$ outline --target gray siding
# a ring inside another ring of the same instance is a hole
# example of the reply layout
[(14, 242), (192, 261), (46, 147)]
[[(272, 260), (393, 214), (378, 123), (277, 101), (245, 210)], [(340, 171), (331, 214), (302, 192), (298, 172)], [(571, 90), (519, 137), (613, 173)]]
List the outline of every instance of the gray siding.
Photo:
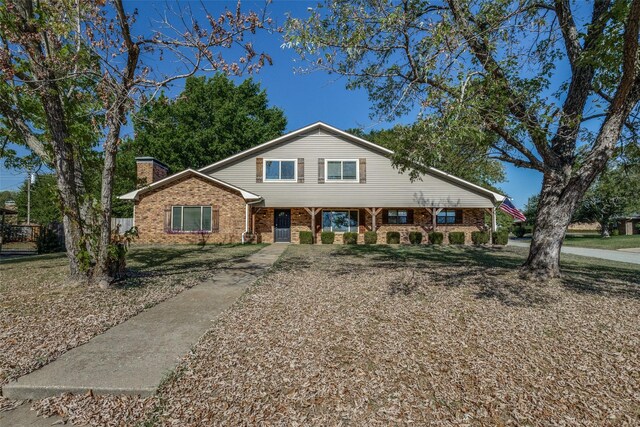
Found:
[[(214, 177), (246, 190), (262, 196), (267, 207), (469, 207), (492, 207), (492, 202), (488, 196), (481, 195), (435, 176), (427, 175), (420, 180), (411, 183), (408, 175), (401, 174), (393, 168), (389, 159), (375, 151), (320, 130), (277, 145), (209, 172)], [(303, 183), (256, 183), (256, 157), (268, 159), (287, 159), (304, 158), (305, 179)], [(353, 159), (366, 158), (366, 183), (330, 183), (318, 184), (318, 158), (333, 159)]]

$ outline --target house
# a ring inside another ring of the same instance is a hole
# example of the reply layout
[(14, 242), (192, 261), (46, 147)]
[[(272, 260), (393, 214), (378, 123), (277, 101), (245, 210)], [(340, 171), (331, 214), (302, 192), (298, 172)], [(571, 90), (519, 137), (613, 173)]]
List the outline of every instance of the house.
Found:
[(433, 168), (414, 181), (394, 168), (390, 159), (392, 151), (323, 123), (318, 122), (247, 150), (197, 170), (189, 169), (170, 175), (166, 166), (156, 159), (145, 157), (137, 158), (138, 179), (145, 185), (119, 198), (134, 201), (134, 223), (138, 230), (140, 243), (195, 243), (204, 240), (211, 243), (240, 242), (299, 242), (299, 232), (313, 230), (316, 243), (322, 230), (336, 232), (336, 243), (342, 242), (342, 232), (358, 232), (362, 243), (364, 231), (375, 230), (382, 236), (388, 231), (400, 231), (402, 240), (407, 242), (410, 231), (464, 232), (467, 242), (471, 242), (471, 232), (485, 228), (488, 221), (495, 231), (495, 207), (501, 203), (504, 196)]
[(635, 213), (627, 216), (621, 217), (616, 218), (618, 226), (619, 234), (623, 235), (627, 235), (640, 234), (640, 214)]

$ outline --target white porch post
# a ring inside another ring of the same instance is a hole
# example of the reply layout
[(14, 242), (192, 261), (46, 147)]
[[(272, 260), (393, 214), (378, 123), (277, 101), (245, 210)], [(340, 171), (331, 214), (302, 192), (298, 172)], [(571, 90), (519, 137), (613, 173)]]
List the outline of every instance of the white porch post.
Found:
[(316, 244), (316, 234), (315, 230), (316, 226), (315, 223), (316, 217), (315, 219), (317, 212), (321, 209), (319, 208), (308, 208), (304, 208), (311, 217), (311, 225), (312, 239), (312, 243)]

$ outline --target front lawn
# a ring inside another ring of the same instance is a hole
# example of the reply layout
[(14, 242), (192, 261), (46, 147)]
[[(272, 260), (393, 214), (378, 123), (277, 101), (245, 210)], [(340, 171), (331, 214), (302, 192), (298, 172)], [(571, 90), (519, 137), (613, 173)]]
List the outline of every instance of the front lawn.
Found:
[[(12, 379), (32, 371), (53, 360), (66, 351), (87, 341), (96, 335), (149, 307), (201, 282), (215, 272), (217, 268), (239, 257), (243, 257), (260, 249), (261, 245), (229, 245), (225, 246), (175, 246), (133, 247), (128, 256), (128, 264), (132, 275), (112, 289), (104, 290), (64, 284), (68, 266), (65, 254), (56, 254), (0, 260), (0, 387)], [(0, 398), (0, 408), (11, 406), (13, 402)]]
[(608, 238), (603, 238), (599, 235), (595, 236), (582, 234), (583, 235), (567, 235), (564, 241), (563, 245), (568, 246), (613, 250), (631, 248), (640, 248), (640, 234), (636, 235), (627, 235), (611, 236)]
[(276, 266), (231, 309), (224, 313), (162, 387), (157, 396), (145, 399), (85, 395), (50, 398), (35, 404), (44, 413), (62, 413), (78, 422), (131, 425), (145, 420), (149, 425), (413, 425), (639, 425), (640, 416), (640, 266), (563, 255), (564, 278), (544, 284), (529, 284), (518, 279), (517, 270), (527, 251), (521, 248), (494, 249), (462, 247), (314, 246), (290, 246)]

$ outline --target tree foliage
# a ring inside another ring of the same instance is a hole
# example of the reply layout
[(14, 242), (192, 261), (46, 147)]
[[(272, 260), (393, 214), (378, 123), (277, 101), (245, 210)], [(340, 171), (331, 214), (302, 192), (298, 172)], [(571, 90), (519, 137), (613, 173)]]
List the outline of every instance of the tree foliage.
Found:
[(172, 100), (163, 95), (144, 106), (134, 117), (135, 137), (125, 149), (133, 151), (136, 156), (154, 156), (169, 166), (173, 173), (188, 168), (199, 168), (281, 135), (286, 127), (286, 119), (282, 110), (276, 107), (270, 107), (266, 91), (250, 78), (237, 85), (224, 74), (217, 74), (213, 78), (197, 77), (188, 77), (184, 90), (176, 98)]
[(494, 158), (543, 173), (543, 183), (532, 246), (522, 272), (529, 276), (545, 278), (559, 275), (560, 249), (566, 228), (584, 193), (603, 170), (617, 145), (637, 140), (640, 93), (640, 0), (595, 0), (587, 12), (582, 2), (572, 3), (568, 0), (447, 0), (437, 3), (414, 0), (391, 1), (361, 0), (349, 1), (327, 0), (317, 8), (310, 8), (308, 18), (289, 18), (287, 25), (287, 46), (294, 48), (309, 65), (309, 69), (319, 69), (348, 76), (348, 87), (367, 89), (375, 115), (387, 120), (419, 109), (425, 124), (425, 136), (417, 153), (422, 156), (445, 152), (459, 142), (485, 147)]
[[(55, 176), (52, 174), (38, 174), (31, 186), (30, 202), (31, 208), (30, 217), (31, 223), (43, 225), (62, 221), (62, 215), (57, 194), (57, 185)], [(26, 221), (27, 215), (28, 196), (27, 181), (25, 181), (17, 193), (15, 200), (18, 212), (18, 217), (20, 221)]]

